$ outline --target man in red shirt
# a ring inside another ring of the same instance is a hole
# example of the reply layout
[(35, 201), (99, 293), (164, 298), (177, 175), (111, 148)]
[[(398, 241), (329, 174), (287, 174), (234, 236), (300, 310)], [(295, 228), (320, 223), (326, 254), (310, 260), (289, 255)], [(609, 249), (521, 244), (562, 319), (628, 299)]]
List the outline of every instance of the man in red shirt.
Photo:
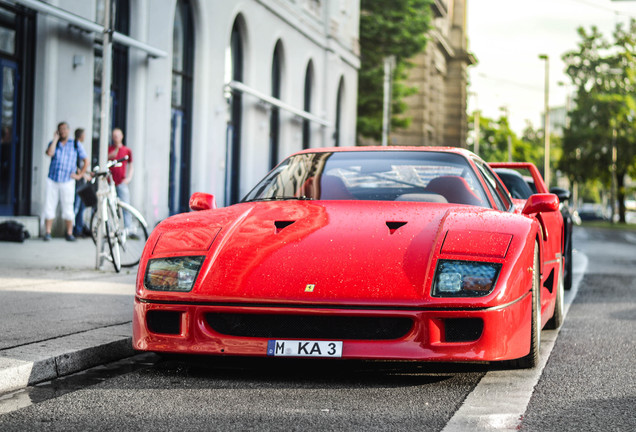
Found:
[[(133, 165), (132, 150), (123, 144), (124, 134), (120, 128), (115, 128), (112, 132), (112, 144), (108, 150), (108, 160), (114, 160), (121, 159), (128, 156), (128, 160), (121, 163), (121, 166), (110, 168), (116, 188), (118, 196), (123, 202), (130, 203), (130, 194), (128, 184), (131, 180), (134, 172)], [(130, 225), (131, 216), (128, 212), (124, 212), (124, 223), (127, 229)]]

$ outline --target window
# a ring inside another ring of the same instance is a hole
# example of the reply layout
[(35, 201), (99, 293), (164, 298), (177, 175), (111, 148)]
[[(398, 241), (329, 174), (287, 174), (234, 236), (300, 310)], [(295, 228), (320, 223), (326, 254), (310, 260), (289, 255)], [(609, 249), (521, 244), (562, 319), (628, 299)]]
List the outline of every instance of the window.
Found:
[(172, 74), (171, 109), (172, 107), (169, 177), (169, 209), (171, 214), (179, 213), (188, 211), (189, 205), (190, 188), (191, 136), (194, 57), (194, 43), (193, 16), (189, 0), (179, 0), (176, 5), (173, 32)]
[(490, 169), (489, 167), (480, 161), (474, 161), (483, 177), (498, 209), (505, 211), (512, 209), (512, 203), (505, 188), (501, 184), (494, 173)]
[(334, 133), (334, 146), (341, 146), (341, 125), (342, 107), (344, 95), (344, 77), (341, 77), (338, 88), (336, 106), (335, 128)]
[[(270, 168), (273, 168), (279, 161), (279, 146), (280, 124), (280, 110), (277, 106), (272, 106), (270, 114)], [(281, 98), (281, 79), (282, 72), (281, 57), (282, 45), (280, 41), (278, 41), (275, 47), (273, 57), (271, 73), (271, 78), (272, 96), (277, 99)]]
[[(304, 110), (307, 112), (311, 112), (312, 100), (313, 74), (313, 62), (309, 60), (306, 70), (305, 82), (304, 89)], [(311, 145), (311, 132), (310, 121), (307, 119), (303, 119), (302, 140), (303, 149), (308, 149)]]
[[(112, 75), (111, 88), (111, 120), (110, 128), (119, 127), (126, 133), (128, 82), (128, 47), (117, 43), (113, 43)], [(101, 123), (101, 85), (103, 58), (101, 39), (94, 42), (94, 100), (92, 146), (92, 164), (97, 165), (99, 158), (99, 143)], [(129, 0), (114, 0), (111, 12), (114, 17), (114, 30), (122, 34), (128, 35), (130, 30), (130, 9)], [(97, 0), (96, 22), (104, 23), (104, 0)]]
[[(226, 197), (226, 204), (233, 204), (239, 201), (240, 187), (241, 132), (242, 118), (242, 96), (240, 92), (236, 91), (232, 91), (229, 95), (228, 101), (230, 106), (230, 121), (228, 124), (227, 136), (226, 165), (226, 189), (225, 193)], [(235, 21), (231, 33), (230, 44), (226, 53), (226, 83), (232, 80), (243, 82), (243, 41), (240, 22), (241, 15)]]

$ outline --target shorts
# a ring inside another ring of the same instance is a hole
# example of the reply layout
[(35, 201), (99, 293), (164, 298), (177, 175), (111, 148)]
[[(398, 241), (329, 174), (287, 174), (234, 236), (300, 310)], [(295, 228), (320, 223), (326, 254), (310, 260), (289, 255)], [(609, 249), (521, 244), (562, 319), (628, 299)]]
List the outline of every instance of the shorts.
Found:
[(75, 218), (74, 210), (75, 190), (75, 185), (76, 181), (72, 179), (67, 182), (56, 182), (47, 177), (47, 183), (46, 196), (44, 210), (44, 219), (53, 219), (55, 218), (58, 201), (61, 201), (62, 215), (62, 219), (73, 221)]

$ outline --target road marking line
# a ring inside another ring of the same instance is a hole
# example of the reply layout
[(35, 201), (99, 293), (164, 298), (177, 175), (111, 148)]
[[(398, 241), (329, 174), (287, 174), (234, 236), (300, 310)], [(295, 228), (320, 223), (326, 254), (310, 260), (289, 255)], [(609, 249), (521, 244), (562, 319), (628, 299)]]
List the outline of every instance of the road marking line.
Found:
[[(517, 430), (521, 423), (522, 417), (526, 410), (536, 385), (541, 376), (557, 338), (558, 330), (545, 330), (541, 332), (540, 364), (534, 369), (495, 371), (487, 372), (446, 425), (442, 432)], [(564, 301), (564, 316), (569, 310), (570, 306), (578, 291), (579, 286), (588, 264), (588, 259), (583, 253), (579, 252), (573, 258), (573, 278), (572, 289), (565, 292)]]

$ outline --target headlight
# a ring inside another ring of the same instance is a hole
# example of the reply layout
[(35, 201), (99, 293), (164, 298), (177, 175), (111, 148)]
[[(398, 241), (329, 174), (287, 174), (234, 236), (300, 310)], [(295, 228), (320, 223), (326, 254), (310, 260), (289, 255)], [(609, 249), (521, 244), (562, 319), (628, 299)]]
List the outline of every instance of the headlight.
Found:
[(198, 273), (205, 256), (187, 256), (181, 257), (162, 258), (149, 260), (147, 267), (144, 281), (146, 288), (150, 290), (187, 292), (191, 290), (197, 278)]
[(462, 261), (439, 260), (434, 281), (432, 292), (432, 296), (441, 297), (476, 297), (485, 296), (491, 293), (494, 289), (502, 264), (478, 262)]

